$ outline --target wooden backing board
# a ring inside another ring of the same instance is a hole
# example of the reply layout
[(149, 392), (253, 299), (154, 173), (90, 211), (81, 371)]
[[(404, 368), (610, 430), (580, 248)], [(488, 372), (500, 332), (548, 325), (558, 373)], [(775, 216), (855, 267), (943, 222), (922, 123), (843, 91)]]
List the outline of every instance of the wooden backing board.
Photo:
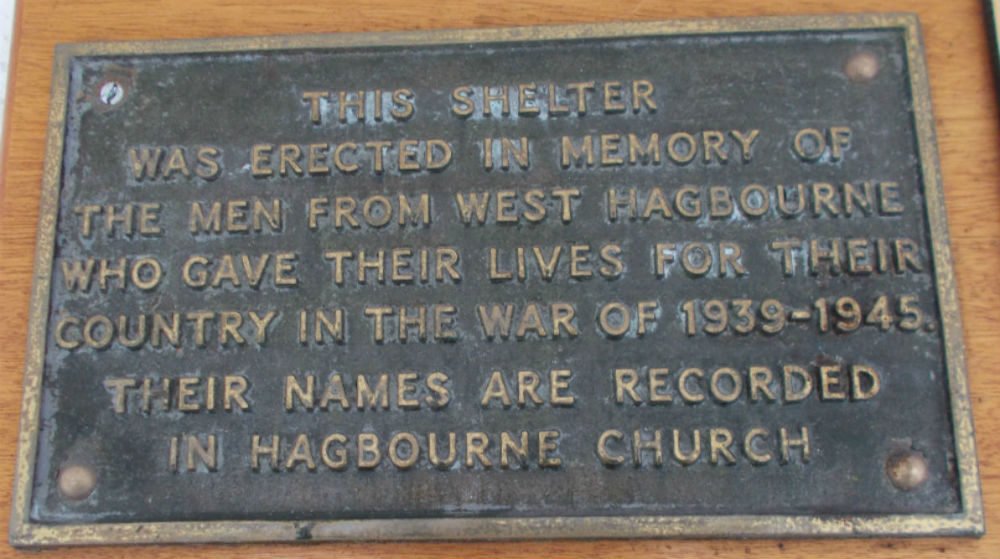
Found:
[[(743, 556), (816, 556), (822, 554), (868, 556), (981, 556), (1000, 548), (1000, 483), (995, 465), (1000, 453), (1000, 367), (993, 357), (1000, 338), (994, 306), (999, 299), (996, 278), (1000, 269), (1000, 177), (996, 94), (983, 4), (976, 0), (956, 0), (951, 2), (886, 0), (875, 2), (845, 0), (836, 6), (839, 11), (915, 11), (923, 24), (947, 206), (963, 317), (987, 522), (987, 536), (982, 539), (743, 541), (638, 541), (469, 543), (276, 545), (59, 549), (41, 554), (63, 557), (167, 557), (197, 554), (214, 557), (297, 556), (459, 556), (482, 555), (523, 556), (661, 556), (667, 554)], [(75, 2), (28, 0), (18, 6), (0, 191), (0, 379), (0, 496), (9, 504), (16, 443), (30, 286), (54, 44), (61, 42), (481, 27), (680, 18), (823, 13), (831, 10), (828, 1), (733, 0), (724, 4), (577, 1), (570, 5), (558, 2), (453, 3), (448, 2), (311, 4), (263, 2)], [(17, 553), (4, 544), (0, 549), (3, 557)], [(6, 519), (10, 509), (0, 506), (0, 517)]]

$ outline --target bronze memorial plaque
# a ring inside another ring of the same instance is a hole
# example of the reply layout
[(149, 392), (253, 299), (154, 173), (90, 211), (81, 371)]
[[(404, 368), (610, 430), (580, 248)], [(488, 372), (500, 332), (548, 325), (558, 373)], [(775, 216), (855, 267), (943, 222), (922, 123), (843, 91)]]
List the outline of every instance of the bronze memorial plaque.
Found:
[(41, 209), (11, 536), (15, 544), (356, 539), (492, 539), (573, 537), (975, 535), (984, 529), (959, 315), (919, 25), (915, 16), (891, 14), (618, 24), (461, 31), (65, 45), (57, 49)]

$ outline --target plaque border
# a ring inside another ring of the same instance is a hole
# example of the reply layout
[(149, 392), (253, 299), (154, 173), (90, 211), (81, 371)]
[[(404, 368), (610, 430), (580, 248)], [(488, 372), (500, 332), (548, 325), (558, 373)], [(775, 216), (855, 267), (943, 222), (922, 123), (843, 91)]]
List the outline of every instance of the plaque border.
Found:
[[(950, 247), (931, 103), (919, 18), (910, 13), (762, 17), (563, 25), (524, 27), (179, 40), (77, 43), (56, 45), (36, 244), (18, 446), (10, 524), (10, 544), (17, 546), (288, 541), (299, 540), (492, 540), (707, 537), (727, 538), (776, 537), (982, 536), (985, 524), (959, 305)], [(30, 512), (39, 425), (45, 344), (62, 162), (70, 64), (78, 56), (144, 55), (376, 46), (394, 46), (497, 42), (529, 42), (546, 40), (762, 32), (875, 30), (903, 30), (926, 211), (930, 230), (948, 382), (961, 507), (958, 513), (878, 515), (717, 515), (570, 517), (348, 519), (341, 520), (303, 519), (299, 521), (230, 521), (99, 523), (59, 525), (32, 522)]]

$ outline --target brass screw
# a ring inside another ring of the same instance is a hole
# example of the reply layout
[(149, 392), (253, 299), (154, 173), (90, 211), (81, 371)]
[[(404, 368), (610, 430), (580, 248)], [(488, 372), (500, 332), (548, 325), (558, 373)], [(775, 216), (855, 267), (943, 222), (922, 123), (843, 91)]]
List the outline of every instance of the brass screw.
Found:
[(76, 465), (60, 469), (58, 476), (58, 487), (65, 498), (72, 500), (82, 500), (91, 494), (96, 485), (97, 479), (95, 473), (91, 469), (84, 466)]
[(845, 64), (844, 72), (850, 80), (856, 83), (861, 83), (873, 80), (877, 75), (879, 71), (879, 61), (873, 54), (866, 52), (861, 52), (851, 56)]
[(890, 480), (895, 487), (903, 491), (909, 491), (915, 489), (924, 483), (929, 478), (929, 471), (926, 461), (921, 454), (913, 452), (902, 452), (890, 456), (886, 464), (886, 472)]

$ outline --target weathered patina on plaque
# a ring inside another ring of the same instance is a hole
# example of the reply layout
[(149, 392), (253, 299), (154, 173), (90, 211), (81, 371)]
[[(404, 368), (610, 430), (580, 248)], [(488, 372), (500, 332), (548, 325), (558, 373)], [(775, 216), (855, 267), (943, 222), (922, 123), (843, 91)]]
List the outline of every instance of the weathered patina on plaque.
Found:
[(15, 544), (234, 540), (936, 534), (977, 534), (984, 528), (959, 321), (918, 25), (911, 15), (867, 15), (446, 32), (66, 46), (57, 53), (12, 532)]

